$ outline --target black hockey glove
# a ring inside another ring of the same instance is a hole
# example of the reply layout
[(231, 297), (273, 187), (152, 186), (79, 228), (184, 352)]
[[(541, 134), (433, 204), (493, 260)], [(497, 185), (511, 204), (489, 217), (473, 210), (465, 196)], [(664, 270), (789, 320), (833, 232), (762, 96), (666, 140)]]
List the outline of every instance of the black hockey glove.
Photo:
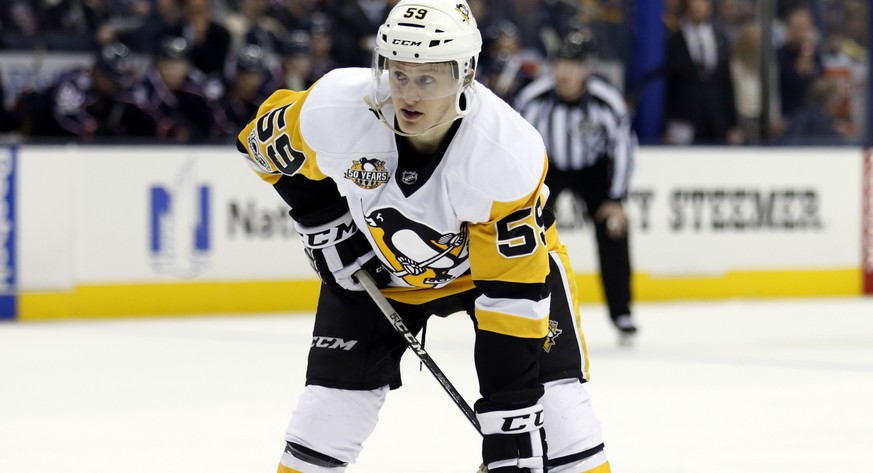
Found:
[(495, 395), (487, 401), (481, 400), (475, 404), (476, 414), (484, 437), (482, 451), (484, 465), (489, 473), (544, 473), (547, 459), (547, 448), (544, 429), (543, 408), (537, 401), (542, 395), (543, 388)]
[(302, 240), (311, 265), (325, 284), (341, 287), (348, 290), (362, 291), (363, 287), (352, 277), (353, 273), (362, 268), (368, 270), (379, 288), (386, 286), (390, 280), (390, 274), (378, 259), (365, 235), (358, 230), (348, 211), (341, 216), (329, 222), (315, 226), (308, 226), (295, 222), (296, 229)]

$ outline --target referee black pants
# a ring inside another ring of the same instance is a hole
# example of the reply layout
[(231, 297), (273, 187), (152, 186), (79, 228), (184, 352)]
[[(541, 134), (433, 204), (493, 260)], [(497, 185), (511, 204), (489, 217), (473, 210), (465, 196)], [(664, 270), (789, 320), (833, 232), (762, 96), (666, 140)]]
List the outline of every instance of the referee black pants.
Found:
[(587, 218), (594, 224), (597, 244), (601, 279), (610, 315), (613, 321), (621, 315), (630, 315), (631, 287), (631, 270), (628, 239), (627, 233), (622, 237), (613, 239), (608, 235), (605, 222), (594, 222), (594, 216), (601, 204), (607, 200), (610, 183), (608, 160), (602, 159), (592, 166), (572, 171), (562, 171), (550, 166), (545, 182), (551, 191), (546, 206), (554, 211), (557, 196), (565, 190), (570, 190), (576, 198), (585, 202)]

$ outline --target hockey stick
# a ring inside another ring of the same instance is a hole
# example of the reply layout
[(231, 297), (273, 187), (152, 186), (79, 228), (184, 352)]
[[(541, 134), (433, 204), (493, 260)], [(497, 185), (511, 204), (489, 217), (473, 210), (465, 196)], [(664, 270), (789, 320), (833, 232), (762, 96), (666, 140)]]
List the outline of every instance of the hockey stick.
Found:
[[(421, 262), (417, 262), (416, 265), (422, 267), (426, 267), (445, 256), (457, 247), (450, 246), (441, 252), (431, 257), (426, 260)], [(405, 276), (410, 274), (409, 270), (404, 269), (398, 272), (393, 272), (394, 275), (401, 278)]]
[(481, 434), (480, 426), (473, 410), (425, 350), (415, 336), (408, 329), (400, 316), (393, 308), (388, 300), (382, 294), (369, 273), (363, 269), (354, 272), (354, 278), (359, 282), (386, 317), (393, 327), (404, 339), (407, 345), (427, 367), (432, 374), (474, 427)]

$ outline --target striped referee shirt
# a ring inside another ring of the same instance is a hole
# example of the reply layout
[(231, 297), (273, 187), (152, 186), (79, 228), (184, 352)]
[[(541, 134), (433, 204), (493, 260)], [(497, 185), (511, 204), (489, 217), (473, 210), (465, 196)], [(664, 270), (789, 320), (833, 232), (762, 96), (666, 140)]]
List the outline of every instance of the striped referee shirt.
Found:
[(554, 90), (554, 79), (549, 73), (522, 89), (515, 103), (516, 110), (539, 131), (545, 141), (551, 167), (561, 171), (579, 170), (593, 165), (601, 159), (611, 159), (610, 173), (611, 181), (608, 194), (609, 199), (620, 200), (627, 196), (629, 180), (634, 166), (637, 141), (631, 129), (631, 119), (621, 93), (605, 80), (597, 76), (590, 76), (583, 96), (578, 102), (568, 103), (560, 100)]

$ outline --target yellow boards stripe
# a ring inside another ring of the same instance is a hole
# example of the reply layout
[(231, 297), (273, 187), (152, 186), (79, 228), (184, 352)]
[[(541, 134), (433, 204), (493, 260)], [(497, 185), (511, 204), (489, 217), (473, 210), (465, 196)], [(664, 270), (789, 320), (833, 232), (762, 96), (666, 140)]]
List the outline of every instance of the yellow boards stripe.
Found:
[[(151, 316), (261, 312), (311, 312), (315, 310), (320, 284), (316, 279), (282, 280), (219, 282), (185, 282), (129, 284), (95, 284), (79, 285), (69, 291), (44, 292), (24, 291), (18, 294), (19, 320), (30, 321), (82, 318), (108, 318), (124, 316)], [(644, 273), (635, 273), (633, 277), (634, 298), (637, 302), (700, 299), (857, 296), (862, 294), (863, 275), (860, 268), (782, 271), (735, 271), (716, 276), (658, 277)], [(603, 301), (598, 274), (576, 275), (579, 303), (599, 303)], [(422, 302), (441, 291), (394, 291), (385, 293), (390, 298), (412, 303)], [(493, 331), (514, 330), (507, 321), (497, 322), (506, 315), (496, 314), (493, 318), (485, 315), (481, 321), (494, 327)], [(461, 285), (444, 290), (441, 296), (473, 288), (472, 282), (467, 276)], [(538, 321), (528, 321), (533, 326)]]
[(320, 285), (316, 279), (295, 281), (263, 281), (141, 284), (115, 285), (81, 285), (69, 292), (43, 293), (24, 293), (19, 296), (19, 320), (27, 321), (81, 318), (109, 318), (121, 316), (151, 316), (214, 313), (270, 312), (287, 312), (312, 311), (316, 306)]

